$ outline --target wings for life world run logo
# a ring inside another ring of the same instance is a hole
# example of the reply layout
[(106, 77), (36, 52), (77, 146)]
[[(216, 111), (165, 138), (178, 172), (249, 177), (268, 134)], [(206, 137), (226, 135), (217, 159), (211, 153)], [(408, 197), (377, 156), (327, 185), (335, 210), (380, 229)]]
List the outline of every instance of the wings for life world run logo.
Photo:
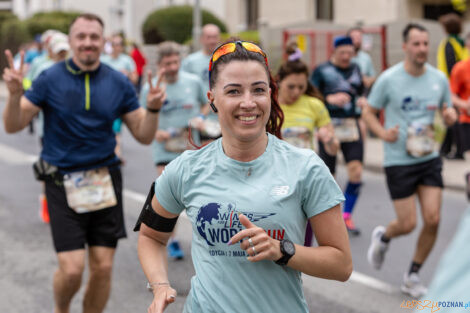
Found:
[[(244, 214), (254, 224), (263, 219), (267, 218), (276, 214), (277, 213), (261, 213), (236, 211), (231, 203), (224, 208), (220, 203), (208, 203), (200, 208), (197, 216), (196, 227), (199, 234), (206, 242), (210, 246), (214, 246), (219, 243), (227, 243), (230, 239), (234, 235), (244, 228), (238, 218), (238, 213)], [(275, 239), (282, 240), (285, 234), (285, 229), (265, 229), (268, 235)]]

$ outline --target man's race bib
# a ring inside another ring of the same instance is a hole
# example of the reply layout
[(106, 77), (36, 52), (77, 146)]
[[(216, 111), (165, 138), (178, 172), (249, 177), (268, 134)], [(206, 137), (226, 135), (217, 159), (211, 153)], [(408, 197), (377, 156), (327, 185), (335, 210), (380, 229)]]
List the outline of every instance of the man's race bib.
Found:
[(430, 125), (423, 125), (413, 124), (408, 127), (407, 132), (407, 137), (406, 146), (407, 152), (410, 156), (415, 157), (421, 157), (429, 154), (433, 152), (435, 148), (434, 133)]
[(209, 119), (205, 119), (202, 123), (201, 135), (205, 137), (211, 138), (215, 139), (221, 136), (221, 128), (219, 123), (217, 120)]
[(175, 153), (181, 153), (190, 148), (189, 145), (189, 134), (188, 129), (182, 128), (184, 129), (173, 129), (170, 131), (171, 137), (165, 143), (165, 150)]
[(349, 142), (358, 141), (360, 138), (359, 129), (355, 118), (332, 118), (332, 125), (333, 123), (336, 138), (341, 142)]
[(298, 148), (313, 149), (313, 140), (311, 131), (305, 127), (290, 127), (282, 130), (282, 136), (285, 141)]
[(117, 201), (113, 186), (112, 180), (107, 167), (102, 168), (72, 173), (64, 175), (64, 184), (68, 206), (78, 213), (85, 213), (99, 210), (111, 207), (116, 205)]

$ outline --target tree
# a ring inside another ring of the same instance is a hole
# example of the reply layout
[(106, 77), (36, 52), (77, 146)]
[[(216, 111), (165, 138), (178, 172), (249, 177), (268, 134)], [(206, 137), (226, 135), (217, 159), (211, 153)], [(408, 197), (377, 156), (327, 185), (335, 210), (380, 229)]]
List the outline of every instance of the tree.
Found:
[[(143, 38), (146, 44), (157, 44), (163, 41), (168, 40), (176, 41), (181, 44), (190, 39), (192, 35), (193, 19), (193, 10), (192, 6), (172, 6), (162, 9), (156, 10), (149, 14), (143, 24), (142, 29)], [(219, 26), (222, 32), (226, 32), (226, 27), (224, 23), (211, 13), (208, 11), (203, 9), (201, 12), (203, 25), (211, 23)]]

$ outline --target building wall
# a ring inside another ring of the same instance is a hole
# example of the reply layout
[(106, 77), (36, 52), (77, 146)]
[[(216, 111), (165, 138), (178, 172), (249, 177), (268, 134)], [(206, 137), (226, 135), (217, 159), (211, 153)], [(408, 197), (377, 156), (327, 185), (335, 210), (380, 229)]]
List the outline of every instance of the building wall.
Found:
[(266, 22), (271, 26), (275, 26), (302, 21), (314, 19), (314, 8), (313, 1), (309, 0), (292, 0), (288, 1), (282, 0), (259, 0), (259, 20)]
[(335, 23), (346, 25), (362, 24), (366, 25), (390, 22), (397, 19), (402, 12), (399, 12), (399, 0), (376, 0), (372, 1), (368, 0), (335, 0), (333, 9), (334, 11), (333, 17)]
[[(109, 35), (118, 31), (123, 30), (129, 38), (142, 42), (141, 27), (148, 14), (154, 10), (168, 6), (171, 2), (174, 5), (193, 5), (196, 0), (97, 0), (13, 0), (13, 12), (21, 18), (24, 19), (29, 17), (35, 13), (43, 11), (49, 11), (57, 9), (68, 10), (72, 10), (84, 12), (92, 12), (100, 16), (103, 20), (105, 24), (105, 34)], [(218, 0), (200, 0), (201, 7), (210, 11), (223, 21), (226, 13), (226, 2)]]

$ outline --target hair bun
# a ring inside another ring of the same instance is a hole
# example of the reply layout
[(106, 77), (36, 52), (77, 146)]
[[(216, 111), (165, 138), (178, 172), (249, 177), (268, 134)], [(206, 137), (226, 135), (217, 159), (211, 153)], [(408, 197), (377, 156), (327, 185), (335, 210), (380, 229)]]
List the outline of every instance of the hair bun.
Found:
[(301, 59), (302, 55), (303, 55), (301, 50), (298, 48), (296, 48), (294, 52), (288, 56), (288, 61), (297, 61)]

